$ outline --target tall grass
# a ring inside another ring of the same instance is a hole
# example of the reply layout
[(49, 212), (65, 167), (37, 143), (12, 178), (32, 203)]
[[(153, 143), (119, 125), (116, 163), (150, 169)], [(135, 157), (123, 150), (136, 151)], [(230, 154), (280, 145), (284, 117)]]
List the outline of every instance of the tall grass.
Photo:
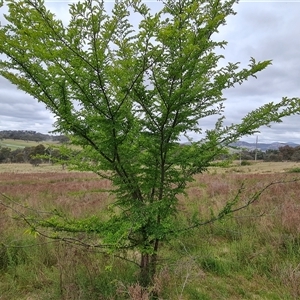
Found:
[[(159, 260), (159, 268), (153, 284), (153, 289), (160, 299), (300, 299), (300, 200), (299, 196), (300, 182), (274, 185), (266, 191), (258, 202), (244, 210), (221, 221), (192, 230), (163, 245)], [(0, 205), (0, 299), (150, 299), (149, 293), (141, 288), (136, 282), (137, 266), (113, 256), (107, 257), (93, 249), (89, 249), (56, 241), (52, 241), (39, 236), (34, 237), (26, 232), (26, 225), (8, 208)], [(89, 173), (6, 173), (0, 174), (0, 191), (14, 200), (13, 207), (26, 211), (28, 207), (43, 211), (57, 208), (75, 217), (80, 217), (103, 210), (111, 200), (111, 196), (103, 190), (109, 187), (109, 183)], [(240, 199), (241, 203), (258, 188), (271, 181), (290, 179), (300, 175), (279, 173), (269, 174), (226, 173), (198, 175), (189, 187), (187, 196), (179, 197), (180, 214), (177, 220), (184, 226), (184, 216), (196, 213), (204, 219), (209, 217), (212, 210), (218, 210), (233, 197), (243, 181), (247, 182), (247, 187)]]

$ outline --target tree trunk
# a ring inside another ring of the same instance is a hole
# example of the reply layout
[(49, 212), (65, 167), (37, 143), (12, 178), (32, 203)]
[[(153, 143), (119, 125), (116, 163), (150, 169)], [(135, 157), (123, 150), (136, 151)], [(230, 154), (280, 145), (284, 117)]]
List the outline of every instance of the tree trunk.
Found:
[(141, 255), (140, 270), (140, 284), (144, 287), (149, 287), (153, 281), (154, 276), (156, 272), (157, 262), (157, 254), (159, 242), (157, 239), (154, 243), (153, 248), (153, 254), (146, 253), (142, 253)]
[(145, 287), (149, 286), (151, 282), (150, 267), (150, 262), (149, 264), (150, 259), (150, 255), (146, 253), (144, 255), (142, 252), (141, 256), (140, 269), (140, 284), (144, 287)]

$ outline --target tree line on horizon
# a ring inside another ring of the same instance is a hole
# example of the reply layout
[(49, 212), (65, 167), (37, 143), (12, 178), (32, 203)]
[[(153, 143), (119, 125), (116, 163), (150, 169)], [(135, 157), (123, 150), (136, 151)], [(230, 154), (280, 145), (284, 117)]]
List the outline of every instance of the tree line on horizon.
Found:
[[(0, 163), (29, 163), (35, 166), (44, 163), (52, 163), (59, 162), (63, 163), (68, 160), (68, 156), (62, 153), (59, 148), (46, 147), (42, 144), (38, 144), (40, 145), (29, 147), (20, 148), (13, 150), (8, 147), (0, 147)], [(290, 145), (286, 145), (277, 149), (272, 149), (265, 151), (257, 150), (259, 151), (242, 149), (239, 153), (227, 154), (220, 155), (217, 159), (226, 160), (232, 160), (236, 159), (245, 160), (259, 160), (273, 162), (287, 161), (291, 161), (300, 162), (300, 146), (294, 147), (288, 146)], [(189, 147), (187, 144), (185, 147)], [(72, 155), (74, 154), (72, 151)]]
[(255, 160), (255, 158), (258, 160), (262, 160), (272, 162), (289, 161), (293, 161), (297, 162), (300, 161), (300, 146), (293, 147), (288, 145), (284, 145), (286, 146), (279, 147), (278, 149), (269, 149), (265, 151), (259, 150), (243, 150), (238, 154), (235, 155), (239, 155), (241, 160)]
[(29, 147), (20, 148), (13, 150), (8, 147), (0, 147), (0, 163), (29, 163), (33, 165), (33, 166), (37, 166), (43, 163), (49, 163), (54, 164), (55, 162), (67, 159), (61, 152), (59, 148), (46, 147), (42, 144), (38, 144), (40, 145)]
[(30, 130), (2, 130), (4, 131), (0, 131), (0, 140), (7, 139), (30, 141), (41, 142), (50, 140), (53, 141), (62, 143), (67, 142), (70, 140), (64, 135), (55, 135), (45, 134)]

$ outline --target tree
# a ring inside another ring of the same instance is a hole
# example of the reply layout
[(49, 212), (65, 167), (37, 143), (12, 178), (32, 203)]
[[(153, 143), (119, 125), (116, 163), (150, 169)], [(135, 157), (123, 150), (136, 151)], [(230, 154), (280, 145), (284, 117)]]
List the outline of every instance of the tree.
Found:
[(35, 147), (31, 147), (31, 151), (29, 155), (29, 161), (33, 166), (37, 166), (43, 162), (43, 157), (45, 154), (45, 150), (46, 150), (44, 145), (40, 144), (39, 145)]
[[(179, 228), (174, 216), (178, 213), (177, 196), (184, 193), (187, 183), (193, 180), (193, 176), (206, 170), (214, 158), (223, 153), (224, 147), (245, 135), (253, 134), (261, 126), (280, 121), (282, 117), (297, 113), (299, 109), (299, 98), (283, 98), (280, 102), (267, 104), (246, 115), (239, 124), (223, 126), (223, 90), (243, 82), (268, 66), (270, 61), (257, 62), (251, 57), (248, 68), (240, 69), (239, 63), (229, 63), (224, 67), (218, 67), (223, 57), (215, 52), (216, 48), (225, 47), (226, 41), (215, 41), (212, 37), (225, 22), (226, 17), (234, 13), (233, 6), (236, 1), (204, 0), (161, 0), (161, 11), (153, 13), (142, 0), (115, 1), (112, 11), (106, 12), (103, 0), (87, 0), (70, 5), (70, 22), (66, 25), (45, 7), (43, 0), (4, 0), (10, 9), (6, 17), (8, 24), (0, 29), (0, 53), (7, 56), (1, 61), (0, 74), (45, 105), (57, 118), (56, 126), (57, 132), (70, 136), (73, 144), (80, 146), (83, 150), (69, 162), (82, 171), (90, 170), (111, 181), (114, 187), (115, 201), (110, 207), (111, 217), (106, 221), (93, 216), (79, 222), (62, 219), (58, 216), (34, 226), (35, 231), (39, 225), (52, 227), (58, 232), (72, 232), (83, 231), (98, 235), (103, 248), (111, 253), (132, 250), (140, 253), (140, 282), (146, 286), (150, 283), (156, 270), (158, 252), (161, 242), (175, 237), (180, 232), (206, 223), (195, 218), (185, 228)], [(190, 136), (201, 133), (200, 120), (211, 115), (220, 116), (213, 128), (205, 132), (202, 139), (196, 142)], [(233, 202), (229, 202), (211, 221), (220, 218), (233, 211)], [(179, 143), (184, 134), (189, 139), (190, 145), (182, 148)], [(133, 16), (135, 20), (140, 20), (137, 28), (130, 21)]]
[(31, 153), (33, 152), (33, 148), (35, 147), (25, 147), (22, 152), (23, 152), (24, 162), (29, 162)]
[(72, 150), (74, 151), (70, 151), (68, 148), (67, 154), (69, 155), (65, 155), (65, 147), (58, 147), (54, 148), (52, 147), (48, 147), (45, 151), (45, 153), (44, 158), (48, 159), (49, 163), (54, 164), (58, 164), (62, 166), (62, 169), (65, 169), (65, 165), (66, 166), (69, 159), (70, 155), (75, 156), (76, 154), (74, 153), (79, 151)]
[(285, 160), (291, 160), (293, 155), (295, 151), (296, 150), (292, 147), (288, 145), (286, 145), (282, 147), (279, 147), (279, 152), (282, 156), (282, 159)]
[(293, 161), (299, 162), (300, 160), (300, 146), (298, 146), (294, 148), (294, 152), (291, 158), (292, 162)]
[(7, 147), (1, 147), (0, 145), (0, 163), (3, 163), (10, 162), (11, 153), (11, 149)]
[[(244, 160), (254, 160), (255, 158), (255, 156), (253, 155), (252, 154), (249, 150), (242, 150), (240, 154), (241, 159)], [(252, 153), (254, 154), (256, 153)]]
[(268, 152), (265, 156), (264, 160), (267, 161), (280, 162), (280, 161), (282, 162), (283, 160), (282, 155), (280, 153), (273, 151), (269, 151), (271, 152)]
[(16, 149), (12, 151), (11, 152), (11, 162), (15, 163), (19, 163), (24, 162), (24, 160), (23, 149), (19, 148)]

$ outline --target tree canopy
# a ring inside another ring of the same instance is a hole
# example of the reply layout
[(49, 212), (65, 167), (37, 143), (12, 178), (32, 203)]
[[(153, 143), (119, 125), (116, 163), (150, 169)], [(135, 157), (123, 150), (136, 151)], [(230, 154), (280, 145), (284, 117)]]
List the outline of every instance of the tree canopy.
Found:
[[(237, 1), (203, 0), (161, 0), (161, 10), (155, 13), (141, 0), (131, 0), (115, 1), (112, 11), (106, 11), (104, 0), (87, 0), (70, 4), (70, 21), (66, 25), (46, 8), (43, 0), (4, 0), (10, 9), (5, 17), (8, 23), (0, 29), (0, 53), (6, 55), (0, 61), (0, 74), (21, 89), (43, 103), (57, 118), (56, 131), (70, 136), (73, 144), (81, 146), (82, 150), (72, 161), (77, 168), (84, 171), (92, 171), (112, 181), (115, 200), (110, 208), (111, 216), (107, 221), (92, 217), (85, 221), (68, 223), (57, 216), (42, 224), (63, 231), (83, 231), (97, 233), (101, 241), (109, 250), (136, 249), (141, 253), (142, 281), (147, 282), (154, 272), (159, 243), (173, 236), (184, 228), (178, 228), (174, 217), (178, 212), (177, 195), (184, 193), (187, 183), (193, 180), (193, 176), (204, 171), (215, 157), (223, 152), (225, 146), (245, 135), (253, 134), (261, 126), (280, 121), (282, 117), (299, 112), (299, 98), (284, 98), (276, 103), (268, 103), (247, 114), (239, 123), (223, 126), (223, 111), (225, 101), (223, 91), (245, 81), (270, 65), (271, 61), (258, 62), (251, 57), (248, 68), (241, 68), (236, 61), (220, 68), (220, 62), (225, 58), (216, 53), (216, 49), (226, 47), (226, 41), (217, 41), (211, 37), (225, 24), (226, 17), (234, 13), (233, 6)], [(215, 126), (205, 132), (201, 129), (201, 120), (212, 115), (218, 116)], [(188, 138), (190, 146), (180, 146), (180, 141), (183, 136)], [(193, 133), (202, 133), (204, 137), (196, 141), (191, 138)], [(190, 227), (197, 226), (203, 222), (195, 221)], [(138, 21), (138, 26), (132, 23), (133, 18)], [(229, 212), (228, 207), (220, 215)]]

